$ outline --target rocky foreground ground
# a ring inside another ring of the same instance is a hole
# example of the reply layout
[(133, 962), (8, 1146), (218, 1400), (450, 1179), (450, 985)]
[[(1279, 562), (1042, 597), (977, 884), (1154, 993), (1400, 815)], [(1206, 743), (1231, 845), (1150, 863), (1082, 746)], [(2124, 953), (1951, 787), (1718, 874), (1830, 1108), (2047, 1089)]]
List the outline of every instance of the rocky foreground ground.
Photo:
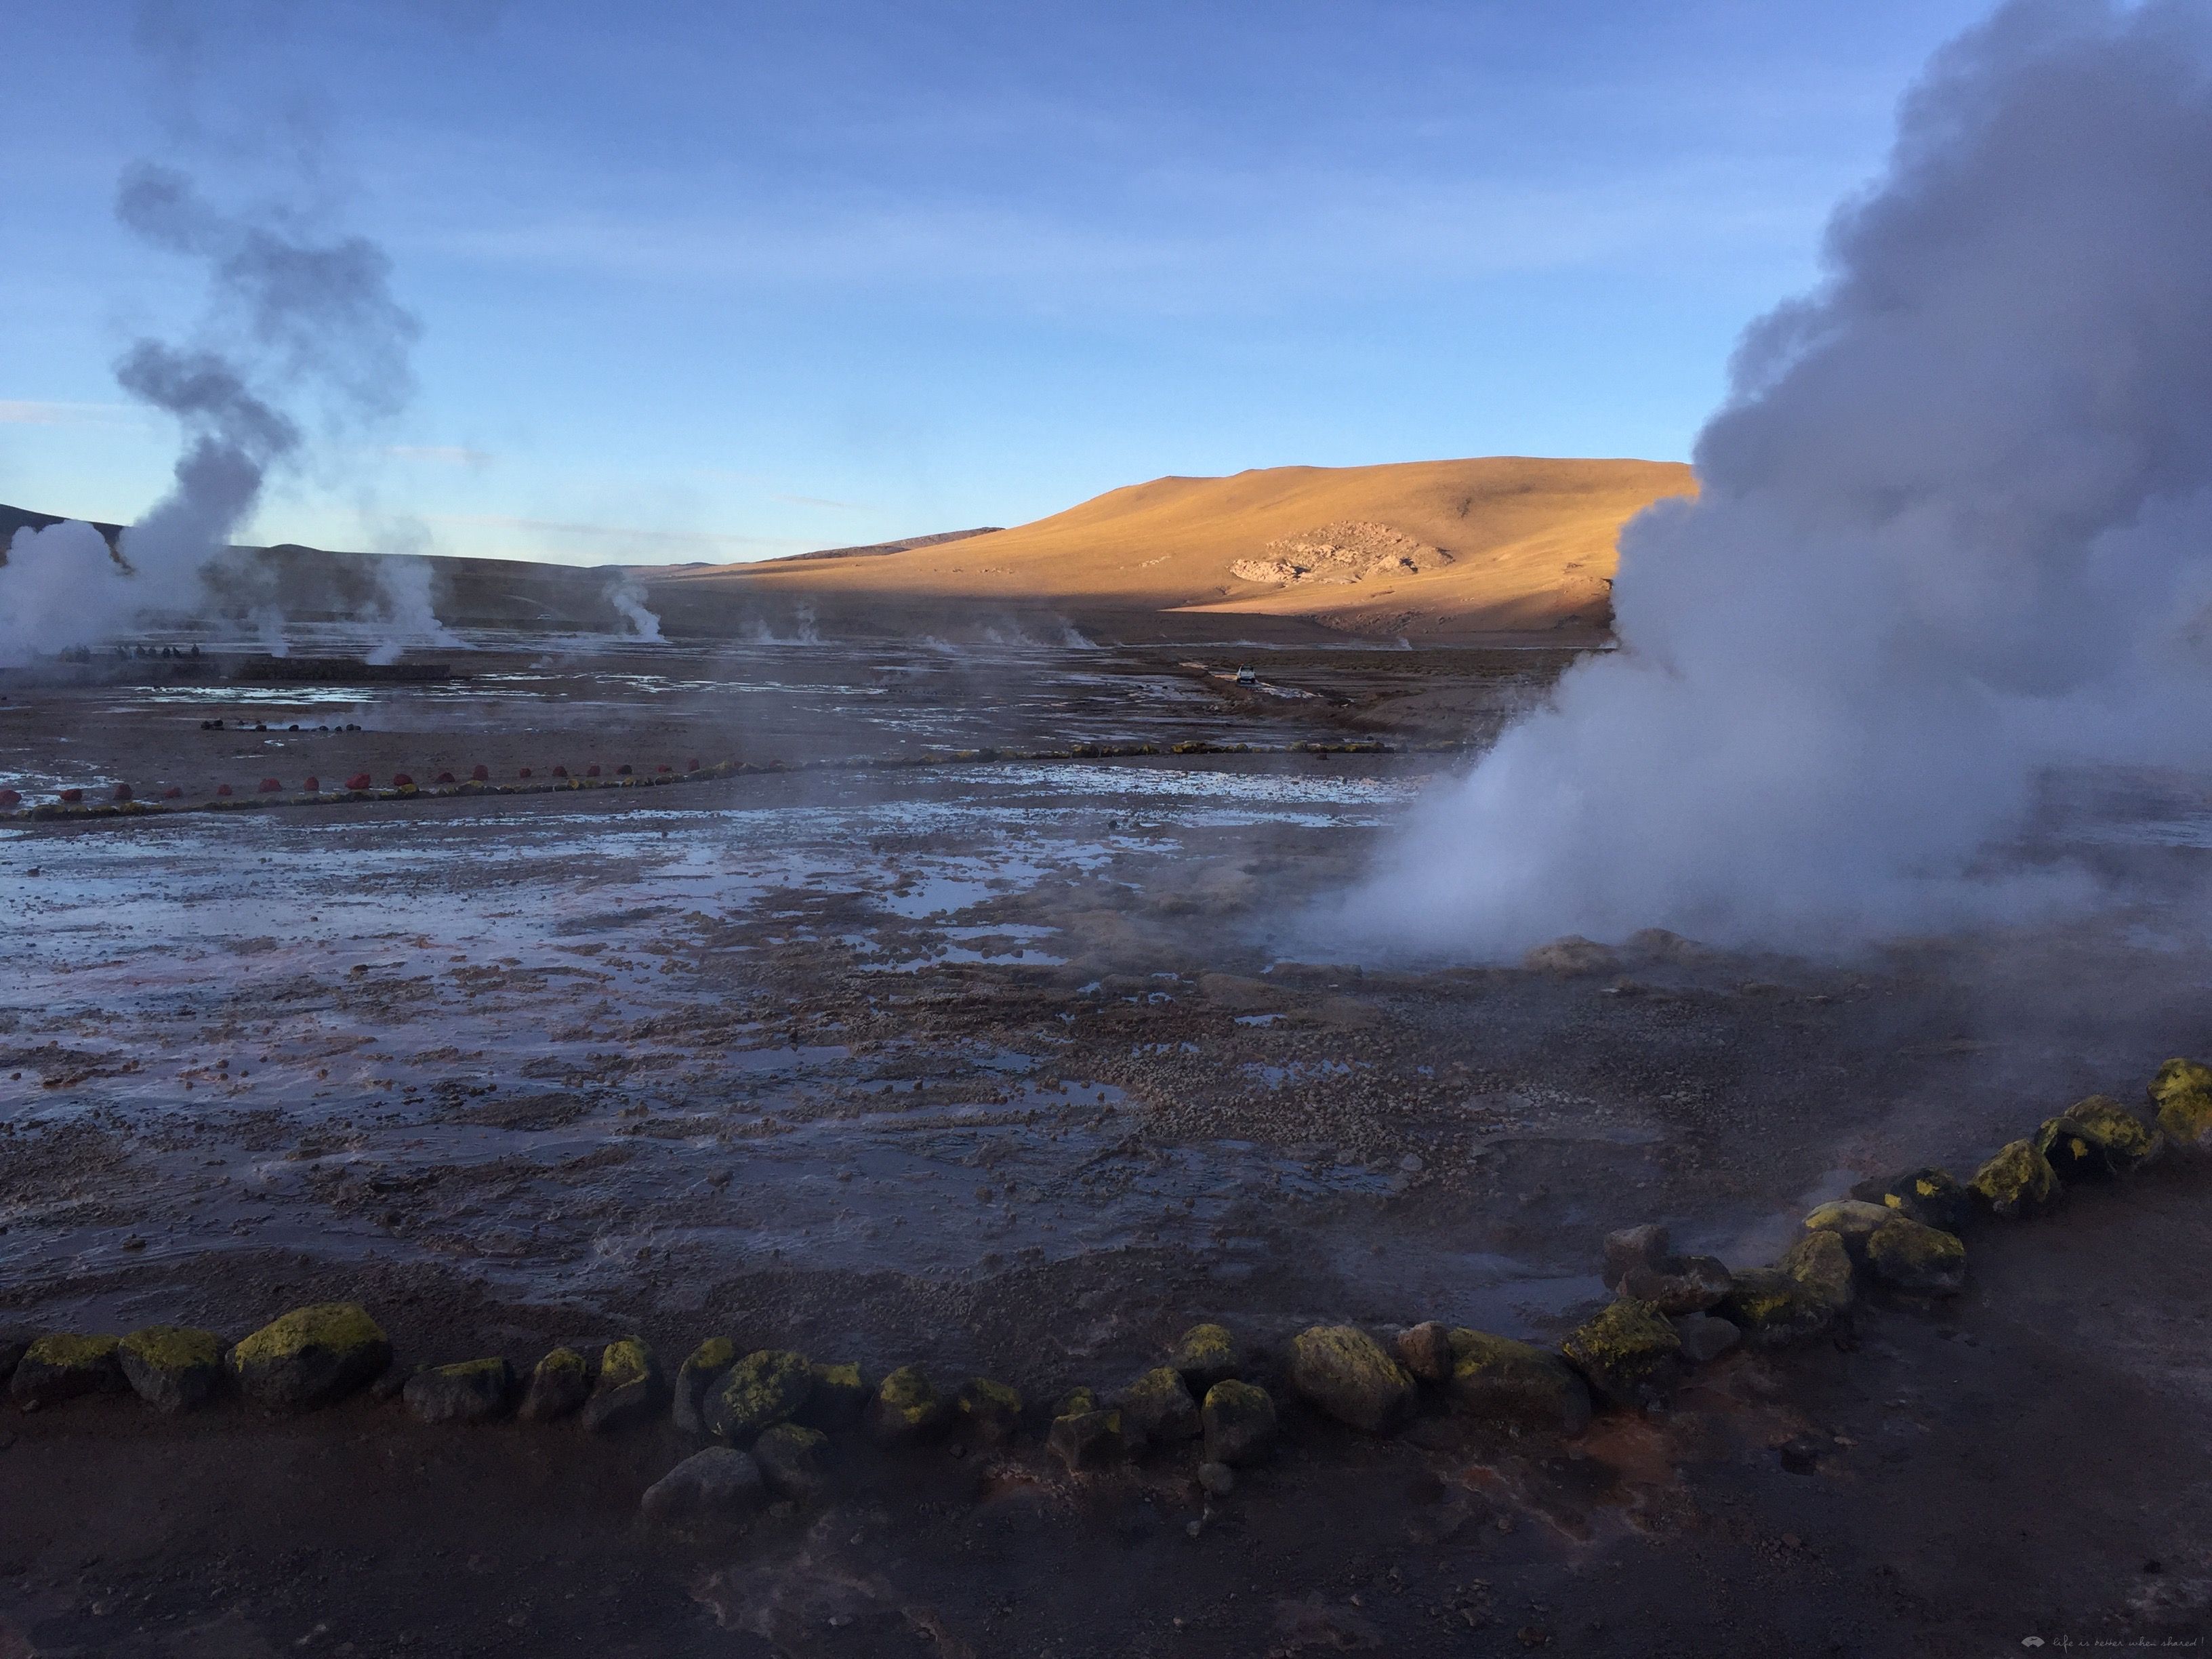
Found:
[[(1521, 966), (1340, 963), (1316, 945), (1310, 908), (1353, 874), (1435, 757), (1171, 753), (1176, 742), (1389, 738), (1389, 709), (1499, 713), (1528, 684), (1413, 654), (1399, 682), (1263, 702), (1167, 663), (877, 678), (864, 702), (826, 672), (576, 672), (523, 695), (391, 693), (307, 734), (339, 764), (515, 767), (599, 752), (848, 753), (1010, 739), (1094, 744), (1133, 724), (1156, 757), (721, 778), (592, 796), (381, 800), (133, 823), (23, 823), (0, 843), (0, 889), (21, 924), (0, 1038), (0, 1336), (124, 1337), (43, 1353), (99, 1383), (0, 1430), (0, 1652), (1244, 1653), (1357, 1650), (1980, 1654), (2063, 1639), (2190, 1639), (2206, 1619), (2204, 1179), (2183, 1150), (2115, 1176), (2124, 1117), (2149, 1122), (2143, 1079), (2169, 1054), (2207, 1052), (2203, 960), (2167, 902), (2202, 856), (2168, 803), (2069, 832), (2141, 897), (2097, 923), (1899, 945), (1842, 964), (1720, 951), (1662, 937), (1551, 949)], [(239, 737), (204, 706), (76, 691), (41, 759), (100, 748), (150, 777)], [(228, 1357), (305, 1352), (270, 1322), (325, 1304), (354, 1306), (392, 1353), (305, 1413)], [(1920, 1211), (1959, 1259), (1879, 1212), (1925, 1200), (1899, 1173), (1942, 1164), (1968, 1180), (2070, 1106), (2064, 1125), (1996, 1160), (1970, 1212)], [(1178, 1352), (1206, 1323), (1237, 1351), (1232, 1379)], [(663, 1484), (718, 1431), (725, 1453)]]

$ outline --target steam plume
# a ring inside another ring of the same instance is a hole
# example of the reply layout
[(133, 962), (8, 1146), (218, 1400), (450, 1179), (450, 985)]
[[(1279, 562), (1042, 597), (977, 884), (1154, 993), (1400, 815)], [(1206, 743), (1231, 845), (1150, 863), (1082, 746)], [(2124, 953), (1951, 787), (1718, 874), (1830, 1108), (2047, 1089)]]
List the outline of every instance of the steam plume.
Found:
[[(120, 222), (154, 247), (205, 264), (210, 299), (197, 341), (186, 346), (144, 338), (125, 351), (115, 371), (126, 392), (177, 419), (185, 440), (169, 492), (124, 533), (112, 556), (88, 527), (71, 523), (16, 533), (0, 574), (0, 661), (22, 662), (37, 652), (93, 643), (143, 626), (151, 617), (214, 611), (247, 579), (222, 568), (222, 556), (237, 529), (252, 516), (271, 471), (299, 461), (307, 439), (300, 423), (279, 404), (298, 398), (333, 432), (393, 414), (412, 392), (407, 356), (418, 326), (390, 294), (388, 258), (359, 235), (322, 240), (284, 214), (258, 221), (222, 214), (177, 169), (143, 162), (125, 170), (116, 202)], [(423, 606), (425, 593), (388, 592), (384, 614), (410, 617)]]
[(631, 625), (635, 640), (657, 643), (664, 641), (659, 617), (645, 604), (647, 590), (635, 576), (623, 573), (611, 582), (605, 594), (610, 605)]
[(1571, 931), (1608, 939), (1653, 925), (1708, 938), (1814, 947), (2084, 897), (2085, 876), (2028, 872), (2002, 849), (2028, 817), (2045, 769), (2084, 761), (2197, 759), (2212, 738), (2205, 656), (2191, 635), (2212, 594), (2212, 33), (2201, 3), (2016, 0), (1941, 52), (1905, 103), (1887, 176), (1832, 220), (1824, 285), (1751, 327), (1733, 364), (1731, 396), (1696, 445), (1701, 497), (1650, 508), (1624, 532), (1615, 605), (1624, 648), (1571, 669), (1548, 707), (1514, 726), (1468, 777), (1432, 796), (1344, 915), (1398, 941), (1493, 957)]

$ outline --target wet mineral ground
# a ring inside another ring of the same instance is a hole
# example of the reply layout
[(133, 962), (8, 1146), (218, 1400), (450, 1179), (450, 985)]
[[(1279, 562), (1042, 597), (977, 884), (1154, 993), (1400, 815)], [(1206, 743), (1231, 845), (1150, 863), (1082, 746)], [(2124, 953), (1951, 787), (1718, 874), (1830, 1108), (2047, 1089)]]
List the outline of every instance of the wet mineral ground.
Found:
[[(714, 1528), (648, 1524), (638, 1496), (694, 1445), (670, 1425), (596, 1437), (569, 1424), (430, 1427), (368, 1397), (276, 1421), (232, 1399), (168, 1419), (126, 1398), (72, 1401), (0, 1428), (0, 1654), (1184, 1655), (1325, 1652), (1986, 1654), (2058, 1643), (2194, 1641), (2212, 1594), (2212, 1448), (2203, 1433), (2212, 1178), (2180, 1157), (2034, 1220), (1975, 1230), (1966, 1293), (1940, 1303), (1874, 1302), (1818, 1343), (1709, 1365), (1662, 1409), (1607, 1415), (1574, 1438), (1504, 1435), (1431, 1401), (1404, 1434), (1366, 1437), (1294, 1405), (1278, 1382), (1289, 1338), (1308, 1325), (1448, 1323), (1552, 1342), (1601, 1305), (1604, 1234), (1647, 1220), (1738, 1267), (1772, 1260), (1813, 1205), (1918, 1164), (1960, 1170), (2085, 1094), (2136, 1100), (2160, 1060), (2212, 1050), (2201, 877), (2212, 826), (2203, 781), (2134, 775), (2068, 781), (2026, 853), (2094, 866), (2122, 897), (2093, 920), (1917, 940), (1820, 963), (1665, 941), (1550, 966), (1340, 960), (1316, 921), (1419, 793), (1547, 686), (1565, 652), (756, 646), (706, 651), (477, 642), (439, 683), (289, 686), (173, 681), (134, 662), (3, 688), (0, 781), (27, 799), (285, 785), (269, 811), (0, 823), (9, 969), (0, 986), (0, 1335), (190, 1323), (236, 1338), (298, 1304), (362, 1301), (410, 1363), (538, 1355), (641, 1334), (673, 1365), (702, 1338), (1018, 1387), (1033, 1420), (1011, 1444), (841, 1445), (829, 1497)], [(1073, 1474), (1042, 1443), (1046, 1401), (1129, 1382), (1200, 1319), (1231, 1326), (1285, 1408), (1279, 1454), (1210, 1494), (1181, 1453)], [(927, 757), (938, 765), (748, 773), (647, 789), (289, 804), (307, 777), (488, 773)], [(981, 748), (1065, 749), (1056, 760), (954, 760)]]

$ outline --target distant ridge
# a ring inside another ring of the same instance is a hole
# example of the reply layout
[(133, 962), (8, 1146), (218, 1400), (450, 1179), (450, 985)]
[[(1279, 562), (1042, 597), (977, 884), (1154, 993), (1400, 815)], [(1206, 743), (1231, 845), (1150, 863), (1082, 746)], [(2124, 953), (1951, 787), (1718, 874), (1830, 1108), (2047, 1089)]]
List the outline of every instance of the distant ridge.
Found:
[(760, 562), (778, 563), (874, 556), (942, 544), (983, 535), (999, 533), (1002, 526), (986, 526), (916, 537), (872, 544), (826, 549), (786, 556)]

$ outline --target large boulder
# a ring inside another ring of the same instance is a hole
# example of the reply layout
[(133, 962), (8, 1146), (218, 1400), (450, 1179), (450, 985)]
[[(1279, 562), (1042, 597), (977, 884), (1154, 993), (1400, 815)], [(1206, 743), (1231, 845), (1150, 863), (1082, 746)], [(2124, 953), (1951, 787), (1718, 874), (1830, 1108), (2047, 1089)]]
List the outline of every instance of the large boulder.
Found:
[(1456, 1405), (1486, 1421), (1577, 1435), (1588, 1425), (1592, 1409), (1589, 1389), (1582, 1376), (1555, 1352), (1534, 1346), (1467, 1328), (1456, 1328), (1449, 1334), (1453, 1362), (1449, 1384)]
[(10, 1399), (24, 1411), (35, 1410), (88, 1395), (120, 1392), (129, 1387), (118, 1359), (119, 1341), (115, 1336), (51, 1334), (30, 1341), (15, 1367), (9, 1383)]
[(514, 1369), (505, 1358), (490, 1358), (419, 1370), (406, 1380), (402, 1391), (404, 1401), (417, 1419), (426, 1424), (482, 1423), (505, 1417), (512, 1402), (515, 1386)]
[(1300, 1396), (1339, 1421), (1369, 1432), (1389, 1432), (1410, 1413), (1417, 1399), (1413, 1378), (1367, 1333), (1352, 1326), (1316, 1327), (1299, 1333), (1291, 1342), (1290, 1381)]
[(1627, 1273), (1638, 1267), (1663, 1273), (1673, 1261), (1668, 1231), (1662, 1224), (1647, 1224), (1612, 1232), (1605, 1238), (1601, 1279), (1607, 1290), (1618, 1290)]
[(1819, 1230), (1802, 1236), (1784, 1252), (1777, 1265), (1797, 1282), (1808, 1301), (1831, 1321), (1849, 1311), (1856, 1298), (1856, 1265), (1841, 1234)]
[(2064, 1113), (2045, 1122), (2033, 1139), (2036, 1150), (2044, 1155), (2061, 1183), (2087, 1176), (2115, 1177), (2130, 1174), (2154, 1159), (2165, 1146), (2162, 1132), (2146, 1124), (2113, 1098), (2094, 1095), (2075, 1104)]
[(1970, 1191), (1945, 1170), (1930, 1165), (1887, 1180), (1875, 1179), (1863, 1182), (1853, 1188), (1852, 1197), (1879, 1204), (1929, 1226), (1957, 1234), (1972, 1219), (1972, 1200)]
[(1168, 1363), (1181, 1375), (1188, 1390), (1201, 1396), (1212, 1384), (1239, 1376), (1244, 1364), (1242, 1351), (1231, 1332), (1218, 1323), (1200, 1323), (1182, 1333)]
[(1613, 948), (1577, 935), (1568, 935), (1528, 950), (1522, 959), (1524, 970), (1569, 976), (1619, 972), (1621, 958)]
[(1681, 1340), (1662, 1313), (1650, 1304), (1626, 1298), (1615, 1301), (1568, 1335), (1560, 1346), (1565, 1359), (1582, 1374), (1599, 1397), (1620, 1406), (1639, 1406), (1664, 1395), (1680, 1376)]
[(202, 1329), (156, 1325), (132, 1332), (121, 1340), (117, 1356), (124, 1376), (141, 1398), (163, 1412), (175, 1413), (197, 1407), (213, 1396), (224, 1381), (223, 1342), (214, 1333)]
[(1995, 1153), (1977, 1172), (1970, 1186), (1977, 1200), (1998, 1217), (2012, 1218), (2028, 1215), (2054, 1201), (2060, 1189), (2055, 1170), (2031, 1139), (2023, 1139), (2009, 1143)]
[(1747, 1346), (1762, 1350), (1779, 1347), (1819, 1334), (1831, 1323), (1833, 1316), (1808, 1293), (1797, 1278), (1777, 1267), (1742, 1269), (1736, 1273), (1730, 1293), (1717, 1308), (1717, 1314), (1739, 1329)]
[(751, 1453), (769, 1489), (778, 1496), (796, 1502), (810, 1502), (826, 1492), (829, 1480), (822, 1465), (822, 1455), (829, 1443), (826, 1434), (788, 1421), (767, 1429), (754, 1443)]
[(616, 1432), (648, 1423), (665, 1408), (667, 1383), (657, 1356), (643, 1339), (633, 1335), (606, 1345), (602, 1351), (598, 1375), (581, 1413), (585, 1426), (596, 1431)]
[(230, 1366), (244, 1393), (257, 1403), (271, 1409), (305, 1410), (329, 1404), (372, 1382), (387, 1368), (392, 1358), (390, 1340), (362, 1306), (349, 1302), (309, 1305), (287, 1313), (240, 1341), (230, 1354)]
[(1216, 1384), (1208, 1390), (1201, 1407), (1206, 1462), (1231, 1467), (1248, 1466), (1265, 1460), (1271, 1453), (1278, 1434), (1278, 1418), (1273, 1399), (1263, 1388), (1233, 1378)]
[(2212, 1067), (2194, 1060), (2178, 1058), (2165, 1062), (2148, 1087), (2148, 1099), (2160, 1128), (2177, 1146), (2193, 1150), (2212, 1149)]
[(757, 1351), (732, 1364), (703, 1403), (703, 1421), (708, 1431), (730, 1444), (748, 1448), (767, 1428), (791, 1419), (804, 1406), (813, 1384), (812, 1368), (805, 1357), (786, 1351)]
[(1393, 1344), (1395, 1357), (1418, 1382), (1440, 1384), (1450, 1382), (1455, 1361), (1450, 1328), (1439, 1321), (1423, 1322), (1399, 1332)]
[(1964, 1289), (1967, 1257), (1963, 1243), (1954, 1235), (1899, 1215), (1871, 1236), (1867, 1245), (1868, 1267), (1876, 1279), (1893, 1288), (1910, 1294), (1932, 1296), (1956, 1295)]
[(943, 1426), (949, 1415), (947, 1404), (920, 1367), (908, 1366), (896, 1370), (883, 1380), (867, 1409), (867, 1425), (872, 1437), (884, 1445), (901, 1445), (923, 1438)]
[(738, 1358), (733, 1343), (726, 1338), (713, 1337), (702, 1341), (679, 1366), (672, 1388), (672, 1416), (678, 1430), (698, 1437), (710, 1432), (704, 1416), (704, 1402), (708, 1394)]
[(1132, 1437), (1140, 1437), (1147, 1443), (1172, 1444), (1198, 1437), (1201, 1431), (1200, 1407), (1184, 1383), (1182, 1373), (1173, 1366), (1162, 1366), (1145, 1374), (1122, 1391), (1116, 1403)]
[(1617, 1288), (1622, 1297), (1650, 1304), (1668, 1316), (1711, 1310), (1726, 1296), (1732, 1284), (1732, 1273), (1721, 1260), (1703, 1255), (1672, 1259), (1662, 1267), (1632, 1266), (1622, 1275)]
[(1130, 1443), (1121, 1411), (1099, 1408), (1092, 1401), (1071, 1401), (1084, 1408), (1065, 1411), (1054, 1418), (1047, 1434), (1047, 1447), (1073, 1474), (1091, 1470), (1120, 1462), (1130, 1451)]
[(646, 1491), (640, 1504), (647, 1517), (657, 1521), (732, 1517), (757, 1507), (765, 1498), (763, 1473), (752, 1456), (744, 1451), (718, 1445), (691, 1455)]
[(1691, 1313), (1672, 1318), (1671, 1322), (1682, 1342), (1682, 1358), (1686, 1364), (1696, 1366), (1708, 1364), (1737, 1346), (1741, 1340), (1741, 1331), (1729, 1320), (1708, 1313)]
[(1872, 1233), (1894, 1218), (1898, 1212), (1881, 1203), (1856, 1199), (1846, 1199), (1821, 1204), (1806, 1215), (1803, 1224), (1807, 1231), (1832, 1231), (1842, 1239), (1856, 1258), (1863, 1255), (1865, 1243)]
[(572, 1348), (563, 1346), (554, 1349), (543, 1357), (531, 1372), (518, 1413), (523, 1420), (536, 1422), (554, 1421), (574, 1414), (583, 1407), (590, 1395), (592, 1383), (585, 1355)]

